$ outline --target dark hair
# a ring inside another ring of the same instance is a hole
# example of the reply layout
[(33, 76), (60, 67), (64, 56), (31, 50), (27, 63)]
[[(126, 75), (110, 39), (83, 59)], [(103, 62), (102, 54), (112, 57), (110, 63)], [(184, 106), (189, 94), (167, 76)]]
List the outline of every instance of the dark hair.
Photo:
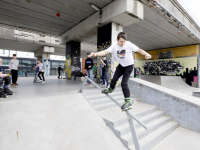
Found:
[(92, 53), (87, 53), (87, 55), (90, 55)]
[(106, 57), (107, 56), (102, 56), (102, 58)]
[(16, 54), (13, 54), (13, 56), (16, 56)]
[(125, 40), (127, 39), (127, 34), (124, 32), (120, 32), (117, 37), (118, 41), (121, 37), (122, 38)]

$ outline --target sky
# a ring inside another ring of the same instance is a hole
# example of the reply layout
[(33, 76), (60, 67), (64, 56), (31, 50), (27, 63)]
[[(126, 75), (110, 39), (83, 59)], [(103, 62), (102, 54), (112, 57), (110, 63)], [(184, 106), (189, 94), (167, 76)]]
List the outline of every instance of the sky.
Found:
[(184, 8), (190, 15), (200, 27), (200, 0), (177, 0)]

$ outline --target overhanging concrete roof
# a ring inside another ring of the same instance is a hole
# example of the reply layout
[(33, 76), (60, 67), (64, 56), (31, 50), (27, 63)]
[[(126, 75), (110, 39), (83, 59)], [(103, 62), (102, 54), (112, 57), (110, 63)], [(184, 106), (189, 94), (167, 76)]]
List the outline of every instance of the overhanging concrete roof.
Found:
[[(113, 0), (0, 0), (0, 23), (6, 25), (17, 26), (20, 28), (28, 29), (42, 32), (46, 34), (50, 34), (55, 36), (59, 36), (97, 12), (96, 10), (92, 8), (90, 4), (93, 4), (101, 9), (115, 1)], [(199, 42), (182, 32), (178, 34), (179, 29), (171, 23), (170, 24), (164, 16), (163, 18), (163, 14), (157, 12), (154, 7), (150, 8), (148, 4), (144, 4), (144, 20), (134, 24), (124, 27), (124, 31), (128, 33), (128, 40), (134, 43), (144, 50), (149, 50), (165, 48), (187, 45), (195, 44), (199, 44)], [(186, 26), (192, 30), (198, 35), (200, 35), (199, 28), (186, 12), (179, 10), (177, 4), (177, 2), (175, 7), (175, 0), (169, 1), (157, 0), (159, 2), (178, 17), (183, 18), (182, 21), (187, 20)], [(81, 42), (91, 43), (94, 46), (97, 42), (97, 36), (94, 31), (94, 34), (82, 36)], [(37, 50), (37, 45), (32, 45), (29, 51)], [(18, 49), (24, 49), (22, 44), (18, 44)], [(64, 48), (59, 52), (65, 54)], [(60, 11), (60, 17), (55, 15)], [(146, 0), (139, 0), (142, 2), (149, 2)], [(3, 40), (1, 45), (5, 45), (5, 41)]]

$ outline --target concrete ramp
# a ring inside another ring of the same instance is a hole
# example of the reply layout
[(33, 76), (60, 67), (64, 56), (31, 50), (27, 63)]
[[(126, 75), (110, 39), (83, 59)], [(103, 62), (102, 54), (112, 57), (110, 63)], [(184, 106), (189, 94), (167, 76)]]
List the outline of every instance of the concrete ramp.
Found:
[(200, 89), (192, 87), (185, 83), (180, 76), (159, 76), (145, 75), (141, 75), (139, 78), (146, 81), (159, 85), (160, 85), (167, 88), (183, 93), (188, 95), (192, 95), (193, 92), (200, 92)]
[(14, 101), (0, 101), (0, 150), (126, 150), (125, 146), (120, 141), (105, 124), (103, 121), (91, 107), (81, 94), (75, 93), (77, 94), (69, 94), (57, 96), (53, 96), (38, 98), (31, 98), (22, 100)]

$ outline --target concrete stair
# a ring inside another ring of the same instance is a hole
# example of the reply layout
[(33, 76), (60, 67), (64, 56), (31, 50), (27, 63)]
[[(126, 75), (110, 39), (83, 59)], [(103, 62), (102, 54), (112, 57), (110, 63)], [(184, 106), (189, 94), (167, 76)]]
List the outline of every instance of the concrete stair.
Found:
[[(139, 124), (135, 121), (134, 122), (135, 127), (141, 149), (142, 150), (149, 150), (177, 128), (179, 126), (177, 122), (172, 121), (172, 119), (170, 116), (166, 116), (165, 112), (158, 109), (158, 107), (144, 103), (136, 102), (133, 105), (133, 109), (129, 110), (129, 111), (144, 123), (148, 126), (148, 130), (145, 129)], [(121, 109), (104, 94), (101, 94), (99, 90), (95, 91), (83, 93), (88, 102), (92, 105), (92, 106), (100, 115), (105, 121), (106, 123), (118, 137), (122, 142), (128, 149), (133, 150), (135, 149), (133, 141), (128, 122), (127, 117), (125, 112), (121, 112)], [(120, 90), (116, 90), (115, 92), (110, 94), (115, 100), (122, 104), (123, 104), (124, 100), (122, 92)], [(131, 98), (135, 101), (137, 99)]]

